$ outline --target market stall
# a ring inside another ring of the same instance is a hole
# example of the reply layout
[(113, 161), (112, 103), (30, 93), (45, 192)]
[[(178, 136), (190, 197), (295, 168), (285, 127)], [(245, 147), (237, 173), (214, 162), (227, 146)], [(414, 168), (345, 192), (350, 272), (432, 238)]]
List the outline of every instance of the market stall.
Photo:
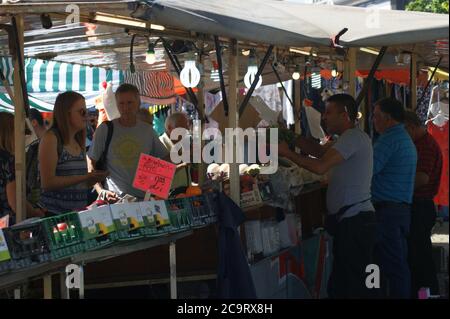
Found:
[[(448, 48), (434, 41), (448, 38), (448, 19), (438, 15), (397, 12), (387, 12), (379, 16), (381, 28), (370, 26), (370, 13), (358, 8), (341, 7), (339, 11), (330, 6), (299, 5), (285, 1), (190, 1), (163, 0), (159, 1), (112, 1), (98, 5), (85, 3), (81, 4), (79, 32), (93, 31), (91, 25), (97, 25), (96, 34), (80, 34), (75, 48), (61, 45), (69, 40), (55, 37), (50, 47), (44, 50), (43, 43), (21, 44), (26, 56), (32, 57), (54, 49), (57, 53), (52, 62), (27, 59), (21, 75), (19, 71), (20, 59), (12, 59), (7, 76), (14, 85), (16, 119), (19, 123), (25, 116), (22, 90), (50, 93), (61, 86), (55, 84), (55, 65), (73, 63), (71, 79), (85, 77), (93, 81), (63, 87), (81, 91), (88, 86), (100, 89), (102, 79), (135, 83), (151, 104), (173, 105), (179, 95), (195, 109), (193, 117), (202, 121), (204, 128), (215, 123), (217, 128), (256, 128), (262, 121), (269, 125), (287, 125), (281, 139), (291, 143), (293, 134), (308, 134), (318, 139), (323, 138), (320, 126), (320, 108), (323, 85), (334, 92), (345, 91), (355, 96), (376, 92), (368, 88), (374, 79), (404, 84), (406, 77), (413, 93), (418, 83), (426, 82), (416, 73), (418, 59), (426, 67), (435, 66), (437, 57), (442, 56), (440, 67), (448, 71)], [(260, 297), (322, 298), (329, 269), (329, 238), (320, 232), (326, 210), (325, 203), (326, 177), (313, 175), (280, 159), (278, 173), (266, 176), (259, 173), (264, 164), (251, 167), (254, 163), (220, 162), (210, 167), (205, 163), (200, 163), (200, 187), (205, 197), (212, 190), (225, 191), (241, 208), (246, 220), (240, 227), (244, 253), (249, 262), (254, 283), (259, 286), (263, 281), (258, 278), (270, 276), (272, 284), (257, 288)], [(145, 240), (131, 249), (109, 248), (97, 252), (104, 257), (117, 257), (126, 252), (131, 255), (86, 265), (86, 286), (108, 288), (118, 281), (125, 285), (162, 280), (167, 251), (150, 247), (171, 242), (170, 236), (160, 240)], [(183, 252), (177, 254), (182, 275), (193, 279), (215, 275), (219, 262), (215, 226), (209, 226), (190, 237), (181, 239)], [(27, 5), (5, 5), (8, 14), (0, 14), (5, 21), (13, 14), (19, 21), (19, 38), (23, 36), (23, 18), (36, 19), (36, 14), (47, 13), (56, 21), (63, 21), (68, 15), (60, 4), (50, 7), (35, 3)], [(46, 274), (55, 268), (49, 269), (39, 266), (28, 274), (24, 271), (0, 276), (8, 287), (30, 277)], [(67, 262), (93, 261), (86, 254), (87, 247), (83, 237), (84, 251), (64, 262), (56, 260), (56, 270)], [(16, 156), (18, 179), (23, 179), (23, 150), (18, 146)], [(165, 260), (161, 266), (145, 267), (149, 253), (156, 260)], [(370, 101), (359, 109), (367, 122), (370, 117)], [(413, 69), (404, 60), (400, 66), (396, 61), (400, 54), (411, 56)], [(187, 228), (193, 228), (192, 210), (198, 208), (191, 202)], [(43, 74), (53, 74), (53, 82), (40, 82)], [(23, 180), (18, 185), (18, 201), (23, 197)], [(438, 51), (438, 55), (426, 55), (430, 45)], [(21, 139), (21, 126), (16, 124), (16, 139)], [(176, 297), (176, 283), (172, 280), (172, 297)], [(410, 97), (412, 109), (417, 99), (414, 92)], [(18, 207), (18, 216), (23, 217), (23, 202)], [(114, 67), (114, 71), (97, 71), (106, 66)], [(64, 31), (76, 32), (62, 22)], [(132, 44), (142, 37), (148, 39), (144, 43)], [(191, 76), (186, 76), (184, 71), (190, 65)], [(41, 72), (37, 79), (29, 69)], [(26, 86), (18, 80), (26, 74)], [(365, 131), (370, 131), (369, 125), (362, 120)], [(29, 98), (31, 107), (37, 107), (33, 98)], [(140, 265), (130, 269), (126, 264)], [(176, 84), (173, 74), (181, 80)], [(16, 73), (12, 82), (11, 69)], [(117, 209), (111, 204), (110, 213)], [(142, 225), (143, 230), (154, 226)], [(26, 24), (29, 32), (33, 24)], [(232, 141), (235, 150), (238, 142)], [(170, 220), (170, 228), (176, 220)]]

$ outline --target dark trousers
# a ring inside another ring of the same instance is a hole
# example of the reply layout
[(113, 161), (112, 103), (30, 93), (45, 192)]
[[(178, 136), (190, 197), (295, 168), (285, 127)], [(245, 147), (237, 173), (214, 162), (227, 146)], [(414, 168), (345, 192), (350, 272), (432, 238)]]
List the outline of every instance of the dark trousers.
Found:
[(333, 267), (328, 284), (328, 294), (330, 298), (344, 299), (345, 298), (359, 299), (376, 297), (377, 292), (373, 289), (368, 288), (366, 284), (366, 279), (369, 274), (366, 271), (367, 266), (373, 263), (373, 250), (375, 241), (376, 219), (374, 212), (361, 212), (357, 215), (349, 218), (345, 218), (337, 224), (336, 231), (333, 238)]
[(411, 293), (411, 277), (408, 262), (408, 250), (407, 239), (409, 234), (411, 215), (411, 205), (390, 202), (375, 203), (377, 219), (377, 231), (375, 253), (376, 263), (380, 266), (382, 282), (382, 290), (385, 297), (400, 299), (406, 299), (410, 298)]
[(433, 200), (415, 199), (412, 206), (410, 235), (408, 243), (409, 253), (409, 263), (411, 271), (412, 287), (412, 297), (417, 298), (419, 289), (423, 287), (429, 287), (432, 295), (439, 295), (439, 289), (434, 261), (432, 253), (431, 230), (435, 224), (437, 214)]

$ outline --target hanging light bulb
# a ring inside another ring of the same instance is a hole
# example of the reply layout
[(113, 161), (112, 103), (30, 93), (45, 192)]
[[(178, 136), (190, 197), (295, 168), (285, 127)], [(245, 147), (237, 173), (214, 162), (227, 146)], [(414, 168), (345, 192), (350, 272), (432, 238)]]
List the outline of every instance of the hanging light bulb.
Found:
[(318, 67), (312, 69), (311, 80), (311, 87), (316, 89), (320, 89), (321, 87), (321, 79), (320, 68), (316, 68)]
[(149, 43), (147, 52), (146, 53), (146, 60), (145, 58), (146, 63), (150, 64), (151, 65), (155, 63), (156, 61), (155, 49), (155, 45), (153, 43)]
[(300, 72), (300, 68), (299, 65), (296, 65), (296, 67), (294, 73), (292, 75), (293, 80), (299, 80), (301, 76)]
[(334, 78), (338, 76), (339, 75), (339, 71), (338, 73), (336, 65), (334, 65), (331, 72), (332, 77), (334, 77)]
[(210, 78), (215, 82), (219, 82), (220, 80), (218, 63), (214, 61), (215, 62), (212, 62), (213, 69), (212, 67)]
[[(252, 50), (250, 55), (249, 60), (248, 70), (244, 78), (244, 82), (245, 86), (250, 90), (251, 86), (255, 80), (256, 76), (258, 72), (258, 68), (256, 60), (256, 55), (254, 51), (255, 50)], [(261, 86), (262, 82), (262, 78), (263, 77), (259, 76), (255, 89), (257, 89)]]
[(184, 86), (188, 88), (192, 88), (197, 86), (199, 83), (201, 78), (200, 71), (197, 69), (195, 59), (195, 55), (191, 54), (186, 58), (185, 65), (184, 67), (180, 74), (180, 80), (183, 85)]

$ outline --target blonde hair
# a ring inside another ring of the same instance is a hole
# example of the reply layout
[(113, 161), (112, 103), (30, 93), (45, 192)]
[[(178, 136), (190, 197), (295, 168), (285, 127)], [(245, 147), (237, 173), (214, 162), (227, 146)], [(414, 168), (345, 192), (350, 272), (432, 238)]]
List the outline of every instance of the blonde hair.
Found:
[[(84, 100), (84, 97), (80, 94), (76, 92), (71, 91), (67, 91), (58, 95), (55, 102), (53, 113), (53, 123), (51, 128), (58, 130), (60, 134), (63, 141), (63, 144), (67, 144), (69, 141), (70, 112), (69, 112), (75, 103), (80, 100)], [(82, 149), (85, 150), (86, 138), (86, 128), (76, 133), (75, 139)]]
[(10, 113), (4, 112), (0, 112), (0, 150), (3, 150), (8, 152), (12, 154), (14, 153), (14, 115)]

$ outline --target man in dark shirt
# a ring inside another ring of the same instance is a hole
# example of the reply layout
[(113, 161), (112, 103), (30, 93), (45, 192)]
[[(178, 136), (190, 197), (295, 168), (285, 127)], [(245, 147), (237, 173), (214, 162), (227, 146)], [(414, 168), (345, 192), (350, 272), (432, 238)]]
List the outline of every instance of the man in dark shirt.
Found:
[(412, 207), (411, 224), (409, 240), (409, 263), (411, 271), (412, 283), (412, 292), (413, 298), (417, 298), (418, 290), (423, 287), (429, 287), (432, 294), (438, 294), (439, 292), (434, 262), (432, 256), (431, 232), (435, 223), (436, 215), (435, 205), (433, 199), (438, 192), (441, 175), (442, 165), (442, 155), (438, 145), (432, 136), (428, 134), (426, 128), (424, 127), (415, 113), (410, 111), (405, 113), (405, 126), (416, 147), (418, 156), (413, 203)]

